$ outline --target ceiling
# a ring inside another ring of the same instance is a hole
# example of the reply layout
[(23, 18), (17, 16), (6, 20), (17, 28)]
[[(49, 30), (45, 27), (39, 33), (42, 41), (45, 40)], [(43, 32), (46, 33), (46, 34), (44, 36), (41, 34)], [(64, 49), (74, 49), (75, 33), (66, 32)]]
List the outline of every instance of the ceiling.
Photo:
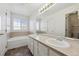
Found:
[(0, 9), (3, 10), (9, 10), (11, 12), (23, 15), (28, 16), (29, 16), (35, 12), (39, 10), (38, 9), (42, 7), (45, 3), (0, 3)]
[[(39, 9), (46, 3), (0, 3), (0, 9), (3, 10), (9, 10), (11, 12), (23, 15), (27, 16), (34, 15), (34, 13), (39, 11)], [(60, 10), (65, 8), (73, 4), (71, 3), (58, 3), (54, 5), (49, 11), (50, 12), (46, 12), (44, 13), (45, 15), (48, 14), (49, 15)]]

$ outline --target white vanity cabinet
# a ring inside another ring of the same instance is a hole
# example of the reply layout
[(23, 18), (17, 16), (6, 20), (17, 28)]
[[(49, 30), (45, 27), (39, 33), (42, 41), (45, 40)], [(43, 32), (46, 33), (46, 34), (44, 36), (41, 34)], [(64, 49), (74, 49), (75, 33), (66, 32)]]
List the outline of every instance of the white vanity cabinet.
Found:
[(34, 44), (34, 56), (38, 56), (38, 42), (35, 40), (33, 40)]
[(64, 56), (64, 54), (60, 53), (57, 51), (53, 49), (49, 48), (49, 56)]
[(7, 45), (7, 36), (5, 35), (0, 35), (0, 56), (3, 56), (7, 50), (7, 47), (6, 49)]
[(39, 41), (34, 38), (30, 38), (30, 36), (28, 42), (28, 47), (34, 56), (63, 56), (65, 55), (56, 50), (47, 46), (43, 43)]
[(33, 39), (31, 38), (29, 38), (28, 43), (28, 47), (32, 53), (33, 54), (34, 54), (33, 47)]
[(47, 47), (44, 45), (40, 43), (38, 43), (38, 56), (48, 56), (48, 47)]
[(48, 56), (48, 47), (47, 47), (34, 39), (30, 38), (29, 39), (29, 40), (28, 44), (29, 42), (28, 47), (34, 56)]

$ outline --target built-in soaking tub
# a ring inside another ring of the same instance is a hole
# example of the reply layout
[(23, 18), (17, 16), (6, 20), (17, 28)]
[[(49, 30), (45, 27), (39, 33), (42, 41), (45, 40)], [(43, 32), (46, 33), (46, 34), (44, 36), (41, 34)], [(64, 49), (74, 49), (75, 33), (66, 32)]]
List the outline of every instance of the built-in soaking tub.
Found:
[(28, 36), (19, 36), (15, 37), (8, 39), (8, 44), (7, 49), (11, 49), (16, 48), (22, 46), (26, 46), (28, 43), (27, 39), (28, 40), (29, 39)]

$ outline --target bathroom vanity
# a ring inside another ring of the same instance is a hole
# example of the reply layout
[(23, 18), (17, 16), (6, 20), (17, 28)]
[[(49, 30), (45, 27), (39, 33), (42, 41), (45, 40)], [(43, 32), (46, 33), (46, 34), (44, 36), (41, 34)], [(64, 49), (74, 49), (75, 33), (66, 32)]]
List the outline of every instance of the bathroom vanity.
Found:
[[(47, 39), (47, 37), (46, 38), (45, 37), (42, 38), (42, 37), (36, 36), (35, 38), (33, 35), (28, 36), (30, 37), (29, 40), (30, 42), (29, 42), (28, 46), (34, 56), (64, 56), (65, 54), (62, 53), (54, 49), (51, 48), (49, 45), (46, 45), (44, 42), (41, 42)], [(41, 40), (43, 40), (41, 41)]]
[[(79, 50), (79, 46), (78, 43), (79, 45), (79, 40), (74, 40), (73, 38), (69, 38), (65, 37), (67, 38), (66, 42), (70, 45), (64, 45), (64, 44), (61, 46), (57, 46), (53, 45), (53, 41), (52, 43), (48, 43), (48, 41), (52, 38), (48, 36), (38, 35), (36, 35), (32, 34), (34, 35), (29, 35), (29, 41), (28, 39), (29, 43), (28, 46), (34, 56), (79, 56), (79, 52), (78, 54)], [(52, 39), (54, 39), (53, 37)]]

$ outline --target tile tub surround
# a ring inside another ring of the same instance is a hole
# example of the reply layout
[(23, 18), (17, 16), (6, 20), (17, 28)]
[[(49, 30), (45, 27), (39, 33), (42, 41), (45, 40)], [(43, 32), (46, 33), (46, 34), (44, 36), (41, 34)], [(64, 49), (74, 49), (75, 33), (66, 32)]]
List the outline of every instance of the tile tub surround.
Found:
[(18, 36), (22, 36), (27, 35), (25, 36), (32, 34), (32, 32), (10, 32), (9, 34), (10, 38)]
[[(69, 46), (71, 47), (63, 48), (56, 47), (52, 45), (47, 43), (46, 41), (47, 40), (52, 37), (47, 36), (42, 36), (40, 39), (39, 35), (36, 35), (32, 34), (34, 35), (29, 35), (29, 37), (33, 38), (33, 39), (38, 41), (50, 48), (55, 50), (65, 55), (70, 56), (79, 56), (79, 40), (75, 40), (74, 38), (67, 38), (67, 42), (71, 45)], [(46, 39), (46, 38), (47, 38), (48, 39)], [(52, 39), (53, 39), (54, 38), (52, 38)]]
[(28, 47), (27, 46), (23, 46), (21, 47), (20, 47), (8, 50), (5, 54), (5, 56), (32, 56), (32, 55)]

